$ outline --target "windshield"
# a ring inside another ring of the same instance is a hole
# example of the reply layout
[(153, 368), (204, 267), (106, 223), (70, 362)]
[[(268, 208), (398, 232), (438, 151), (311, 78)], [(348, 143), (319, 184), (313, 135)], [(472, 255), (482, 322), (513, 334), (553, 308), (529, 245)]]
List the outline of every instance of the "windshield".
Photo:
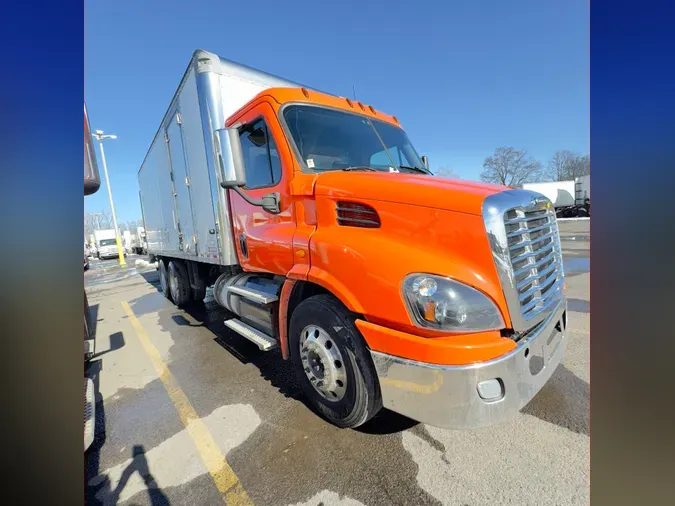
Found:
[(99, 245), (102, 246), (115, 246), (116, 244), (116, 239), (103, 239), (99, 241)]
[(307, 168), (318, 171), (339, 170), (351, 167), (370, 167), (377, 170), (386, 171), (403, 167), (417, 168), (427, 172), (420, 158), (403, 130), (390, 124), (377, 120), (372, 120), (364, 116), (322, 107), (302, 105), (291, 105), (284, 110), (283, 115), (302, 160)]

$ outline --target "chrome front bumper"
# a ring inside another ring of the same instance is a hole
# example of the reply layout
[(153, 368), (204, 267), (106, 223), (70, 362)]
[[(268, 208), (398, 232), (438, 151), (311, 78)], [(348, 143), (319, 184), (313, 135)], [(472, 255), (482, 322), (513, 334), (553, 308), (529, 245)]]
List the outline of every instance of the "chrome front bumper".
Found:
[[(567, 344), (567, 300), (563, 299), (549, 317), (536, 331), (520, 340), (514, 350), (491, 361), (463, 366), (444, 366), (412, 361), (372, 351), (371, 352), (380, 383), (384, 407), (424, 423), (443, 428), (467, 429), (495, 424), (514, 415), (528, 403), (549, 379), (561, 361)], [(486, 401), (479, 395), (478, 388), (479, 383), (497, 378), (502, 388), (502, 396), (496, 400)]]

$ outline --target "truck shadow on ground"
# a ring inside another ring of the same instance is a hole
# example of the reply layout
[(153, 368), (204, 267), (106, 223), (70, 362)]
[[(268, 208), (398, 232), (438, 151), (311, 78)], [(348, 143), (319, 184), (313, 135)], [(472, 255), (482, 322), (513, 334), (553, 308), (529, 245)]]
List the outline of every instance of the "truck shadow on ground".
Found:
[(122, 332), (115, 332), (109, 336), (110, 345), (108, 349), (102, 351), (98, 351), (93, 355), (92, 359), (100, 358), (102, 356), (106, 354), (122, 348), (125, 344), (124, 336)]
[(584, 313), (590, 314), (590, 301), (585, 300), (581, 299), (572, 298), (568, 298), (568, 307), (569, 311)]
[(561, 363), (550, 379), (537, 394), (528, 405), (521, 410), (522, 413), (534, 416), (544, 421), (560, 426), (578, 434), (589, 435), (589, 404), (590, 388), (589, 383), (581, 379)]

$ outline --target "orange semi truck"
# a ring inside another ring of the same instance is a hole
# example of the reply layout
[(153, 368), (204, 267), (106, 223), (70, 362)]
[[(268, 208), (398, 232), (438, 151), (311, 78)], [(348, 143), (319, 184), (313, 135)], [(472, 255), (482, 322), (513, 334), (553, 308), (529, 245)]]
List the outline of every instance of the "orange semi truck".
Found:
[(280, 348), (280, 358), (292, 363), (308, 399), (327, 420), (340, 427), (357, 427), (372, 418), (383, 407), (436, 427), (471, 428), (494, 424), (516, 413), (534, 397), (561, 361), (567, 343), (567, 305), (557, 221), (550, 201), (536, 192), (440, 178), (431, 174), (426, 157), (420, 157), (396, 118), (357, 101), (328, 94), (227, 60), (200, 49), (193, 56), (137, 175), (149, 254), (157, 263), (162, 293), (180, 307), (203, 300), (209, 286), (216, 301), (228, 310), (227, 326), (266, 351)]

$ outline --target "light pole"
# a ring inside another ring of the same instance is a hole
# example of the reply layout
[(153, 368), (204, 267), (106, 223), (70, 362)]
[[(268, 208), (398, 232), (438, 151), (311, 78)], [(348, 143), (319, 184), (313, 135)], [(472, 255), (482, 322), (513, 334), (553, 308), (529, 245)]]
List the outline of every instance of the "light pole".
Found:
[(117, 221), (109, 179), (103, 145), (103, 140), (108, 139), (116, 139), (116, 135), (107, 135), (101, 130), (96, 130), (93, 136), (99, 141), (101, 154), (101, 159), (108, 193), (116, 238), (116, 241), (118, 252), (119, 261), (120, 265), (126, 265), (122, 244)]

